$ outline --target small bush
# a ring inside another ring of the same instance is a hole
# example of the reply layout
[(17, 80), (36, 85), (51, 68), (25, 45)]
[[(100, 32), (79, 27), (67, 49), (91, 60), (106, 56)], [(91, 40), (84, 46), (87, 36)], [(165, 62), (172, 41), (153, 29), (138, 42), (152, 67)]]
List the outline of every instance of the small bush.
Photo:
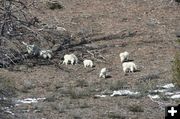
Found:
[(76, 99), (85, 97), (90, 96), (90, 92), (87, 88), (83, 89), (85, 88), (80, 88), (70, 87), (69, 92), (70, 96), (72, 99)]
[(178, 54), (176, 54), (174, 60), (172, 67), (173, 78), (173, 82), (177, 85), (176, 86), (180, 87), (180, 55)]
[(159, 78), (159, 74), (147, 74), (149, 75), (145, 75), (139, 78), (139, 80), (146, 81), (157, 79)]
[(48, 1), (47, 4), (48, 8), (52, 10), (58, 9), (62, 9), (64, 7), (57, 1)]
[(111, 82), (110, 86), (110, 90), (118, 90), (122, 89), (127, 88), (127, 82), (118, 80), (115, 80)]
[(148, 94), (150, 90), (152, 90), (156, 89), (157, 80), (146, 80), (148, 81), (144, 82), (139, 83), (139, 82), (136, 84), (138, 88), (137, 87), (138, 92), (140, 92), (142, 97), (143, 96), (144, 96)]
[(140, 105), (134, 104), (132, 106), (131, 104), (128, 108), (130, 111), (135, 112), (144, 112), (144, 110)]

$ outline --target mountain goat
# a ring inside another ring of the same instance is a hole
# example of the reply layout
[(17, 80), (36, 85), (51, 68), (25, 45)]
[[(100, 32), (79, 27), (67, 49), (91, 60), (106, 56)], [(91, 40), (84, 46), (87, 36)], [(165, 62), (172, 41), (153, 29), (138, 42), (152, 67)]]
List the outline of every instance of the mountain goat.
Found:
[(66, 64), (67, 65), (70, 61), (72, 65), (79, 63), (78, 62), (78, 58), (73, 54), (66, 54), (65, 56), (64, 54), (64, 59), (63, 64)]
[(40, 52), (40, 56), (42, 56), (45, 60), (46, 58), (51, 59), (52, 57), (52, 51), (50, 50), (41, 50)]
[(77, 64), (78, 63), (78, 59), (76, 55), (72, 54), (69, 54), (75, 59), (74, 63)]
[(91, 60), (84, 59), (86, 60), (83, 61), (84, 67), (90, 67), (88, 66), (93, 67), (93, 61)]
[(40, 48), (37, 46), (33, 44), (34, 45), (28, 45), (27, 43), (23, 42), (22, 42), (26, 47), (28, 54), (37, 55), (39, 55), (40, 51)]
[(126, 50), (125, 52), (119, 54), (121, 61), (122, 62), (127, 61), (129, 56), (129, 54)]
[(133, 72), (138, 69), (137, 68), (137, 67), (134, 62), (124, 62), (122, 65), (124, 73), (129, 72)]
[(106, 78), (107, 76), (107, 69), (106, 68), (102, 68), (99, 75), (100, 78)]

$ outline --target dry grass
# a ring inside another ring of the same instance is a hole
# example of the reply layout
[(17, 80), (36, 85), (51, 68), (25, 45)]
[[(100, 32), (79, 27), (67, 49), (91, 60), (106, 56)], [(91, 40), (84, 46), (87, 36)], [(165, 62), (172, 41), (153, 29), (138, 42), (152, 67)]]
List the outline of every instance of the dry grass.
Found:
[[(154, 89), (158, 82), (164, 82), (172, 78), (169, 66), (174, 49), (174, 42), (172, 41), (176, 36), (172, 34), (172, 29), (176, 29), (178, 20), (178, 15), (179, 7), (171, 4), (164, 8), (164, 4), (156, 0), (148, 1), (142, 1), (136, 0), (130, 1), (122, 0), (115, 2), (112, 0), (77, 0), (73, 1), (65, 0), (60, 1), (64, 7), (62, 10), (57, 9), (51, 10), (46, 6), (36, 1), (37, 9), (31, 9), (33, 15), (38, 16), (39, 19), (48, 26), (61, 26), (67, 29), (75, 40), (71, 42), (73, 44), (81, 40), (92, 40), (92, 42), (88, 44), (82, 44), (73, 49), (65, 49), (69, 47), (61, 48), (50, 61), (60, 63), (64, 53), (83, 53), (77, 58), (83, 58), (85, 56), (90, 59), (95, 60), (95, 66), (92, 70), (88, 69), (84, 69), (82, 64), (65, 66), (60, 64), (58, 66), (50, 65), (36, 65), (36, 61), (34, 61), (27, 71), (10, 71), (1, 71), (10, 77), (13, 77), (17, 84), (17, 88), (23, 87), (25, 93), (19, 92), (18, 98), (29, 97), (45, 97), (47, 100), (34, 104), (38, 107), (33, 109), (29, 103), (27, 107), (32, 109), (29, 112), (23, 112), (23, 105), (14, 108), (17, 119), (21, 117), (31, 119), (42, 118), (55, 119), (60, 118), (64, 119), (79, 118), (85, 119), (116, 118), (122, 119), (129, 118), (134, 119), (138, 114), (138, 117), (144, 119), (148, 117), (155, 119), (159, 118), (163, 118), (164, 111), (159, 109), (157, 103), (152, 102), (147, 96), (149, 90)], [(121, 64), (118, 56), (119, 52), (127, 50), (131, 53), (131, 58), (137, 63), (141, 70), (137, 72), (124, 76)], [(61, 45), (61, 41), (65, 41), (69, 42), (70, 36), (68, 38), (60, 32), (55, 33), (47, 28), (44, 28), (44, 32), (42, 34), (47, 32), (46, 36), (46, 40)], [(126, 88), (146, 94), (140, 97), (121, 96), (113, 97), (110, 96), (113, 90), (125, 89)], [(110, 68), (111, 78), (103, 79), (98, 78), (99, 70), (103, 67)], [(42, 43), (43, 48), (51, 48), (54, 44)], [(92, 50), (96, 58), (85, 52), (85, 50)], [(107, 95), (106, 97), (94, 98), (94, 95), (100, 95), (102, 94)], [(159, 75), (151, 72), (160, 72), (164, 70), (168, 72)], [(122, 30), (126, 30), (122, 37), (118, 37)], [(76, 34), (81, 33), (82, 30), (82, 39), (80, 34), (76, 39)], [(102, 60), (101, 54), (107, 60)], [(34, 109), (40, 110), (37, 114)], [(153, 22), (148, 24), (149, 20)], [(136, 35), (132, 35), (135, 31)], [(83, 52), (80, 51), (83, 47)], [(138, 105), (140, 102), (141, 106)]]
[(116, 112), (108, 112), (107, 116), (109, 117), (107, 118), (114, 119), (125, 119), (127, 117), (120, 115), (122, 114), (120, 114)]
[(10, 116), (13, 116), (4, 112), (3, 108), (7, 107), (11, 107), (13, 104), (12, 100), (11, 99), (11, 98), (16, 96), (18, 94), (16, 94), (17, 92), (15, 86), (15, 82), (14, 84), (13, 80), (9, 79), (10, 78), (0, 76), (0, 118), (3, 119), (7, 119), (5, 118), (11, 119), (12, 117)]
[(141, 93), (141, 96), (146, 96), (149, 92), (150, 90), (154, 90), (156, 88), (157, 80), (147, 80), (149, 81), (138, 83), (137, 82), (138, 88), (137, 90)]
[(10, 78), (2, 77), (0, 75), (0, 95), (7, 97), (11, 97), (16, 95), (16, 91), (15, 84), (13, 81), (14, 80), (8, 79)]
[(72, 99), (84, 98), (85, 97), (90, 96), (90, 92), (88, 88), (78, 88), (70, 86), (69, 89), (69, 94)]
[(127, 82), (119, 80), (113, 80), (110, 85), (110, 90), (115, 91), (113, 90), (118, 90), (122, 89), (127, 88)]
[(76, 81), (76, 86), (78, 87), (82, 87), (80, 88), (84, 87), (87, 87), (89, 85), (87, 81), (86, 80), (82, 80), (80, 79)]

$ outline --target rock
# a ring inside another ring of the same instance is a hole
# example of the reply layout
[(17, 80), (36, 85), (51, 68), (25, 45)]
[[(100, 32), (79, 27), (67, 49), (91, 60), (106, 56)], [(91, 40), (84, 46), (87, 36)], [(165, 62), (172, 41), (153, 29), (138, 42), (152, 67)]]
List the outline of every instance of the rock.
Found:
[(154, 26), (160, 23), (159, 22), (157, 19), (155, 19), (151, 18), (145, 23), (149, 26)]
[(34, 85), (33, 82), (28, 80), (24, 80), (23, 85), (25, 89), (31, 89), (35, 87), (35, 83)]
[(15, 71), (28, 71), (28, 66), (26, 65), (14, 65), (14, 66), (10, 68), (10, 70)]

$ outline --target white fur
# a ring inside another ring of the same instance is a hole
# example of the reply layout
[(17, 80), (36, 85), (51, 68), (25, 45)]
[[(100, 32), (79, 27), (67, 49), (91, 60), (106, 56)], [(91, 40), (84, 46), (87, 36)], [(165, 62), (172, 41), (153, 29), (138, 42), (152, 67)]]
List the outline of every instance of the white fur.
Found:
[(33, 45), (27, 45), (26, 47), (28, 54), (33, 54), (33, 50), (35, 46), (34, 47), (34, 43)]
[(78, 63), (78, 58), (73, 54), (66, 54), (65, 56), (64, 54), (64, 59), (63, 64), (66, 64), (67, 66), (68, 62), (71, 62), (72, 66), (73, 65)]
[(121, 61), (121, 62), (125, 62), (124, 61), (128, 60), (129, 54), (126, 50), (125, 52), (119, 54)]
[(35, 44), (31, 45), (26, 44), (28, 43), (22, 42), (26, 47), (28, 54), (37, 55), (40, 53), (40, 48), (39, 48), (35, 45), (33, 45)]
[(26, 46), (27, 46), (27, 42), (26, 44), (23, 40), (22, 43), (23, 44)]
[(52, 51), (50, 50), (41, 50), (40, 53), (40, 57), (41, 55), (44, 59), (48, 58), (51, 59), (52, 57)]
[(99, 75), (100, 78), (106, 78), (107, 76), (107, 69), (106, 68), (102, 68)]
[(138, 69), (137, 68), (137, 67), (134, 62), (124, 62), (122, 65), (124, 73), (129, 72), (133, 72)]
[(70, 54), (75, 60), (75, 64), (79, 63), (78, 62), (78, 59), (76, 55), (72, 54)]
[(93, 61), (91, 60), (84, 59), (86, 60), (83, 61), (84, 67), (90, 67), (88, 66), (93, 67)]

